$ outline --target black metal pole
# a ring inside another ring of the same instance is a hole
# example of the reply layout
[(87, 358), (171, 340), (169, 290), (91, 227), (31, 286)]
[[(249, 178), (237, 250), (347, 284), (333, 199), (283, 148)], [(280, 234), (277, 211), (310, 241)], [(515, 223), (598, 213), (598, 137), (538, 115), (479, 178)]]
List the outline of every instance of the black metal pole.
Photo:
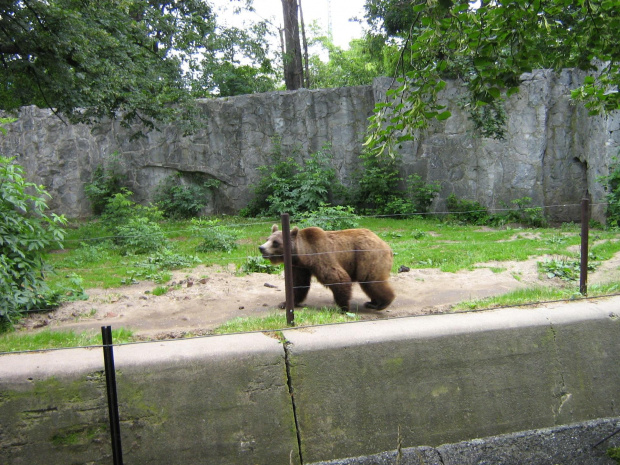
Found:
[(113, 350), (113, 345), (111, 327), (101, 326), (102, 334), (105, 374), (106, 379), (107, 395), (110, 425), (113, 460), (113, 465), (123, 465), (121, 438), (120, 431), (120, 422), (118, 410), (118, 403)]
[(581, 250), (580, 273), (580, 287), (579, 292), (586, 297), (587, 293), (587, 285), (588, 263), (589, 233), (589, 199), (586, 192), (586, 197), (583, 198), (581, 202)]
[(285, 307), (287, 323), (290, 326), (294, 326), (294, 299), (292, 263), (292, 252), (290, 232), (290, 221), (288, 212), (281, 215), (282, 227), (282, 233), (284, 252), (285, 293)]

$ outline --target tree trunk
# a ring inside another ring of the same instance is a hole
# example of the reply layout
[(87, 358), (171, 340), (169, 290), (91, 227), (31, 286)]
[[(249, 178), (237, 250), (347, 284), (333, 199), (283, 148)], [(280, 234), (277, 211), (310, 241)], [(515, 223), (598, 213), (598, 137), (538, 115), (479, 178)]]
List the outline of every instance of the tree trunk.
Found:
[(282, 0), (284, 24), (285, 42), (285, 53), (283, 57), (285, 83), (287, 90), (295, 90), (303, 87), (303, 71), (302, 58), (298, 17), (298, 7), (297, 0)]
[(305, 87), (309, 89), (310, 87), (309, 59), (308, 54), (308, 45), (305, 32), (305, 26), (303, 14), (302, 4), (302, 0), (298, 0), (299, 4), (299, 9), (301, 29), (302, 40), (303, 46), (303, 60), (305, 75)]

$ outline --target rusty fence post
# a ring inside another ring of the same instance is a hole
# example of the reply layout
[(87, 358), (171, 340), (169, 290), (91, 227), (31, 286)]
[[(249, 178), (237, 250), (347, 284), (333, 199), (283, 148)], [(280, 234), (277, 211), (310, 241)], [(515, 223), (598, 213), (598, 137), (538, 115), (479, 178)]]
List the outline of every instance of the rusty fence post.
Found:
[(581, 249), (580, 256), (581, 254), (580, 269), (580, 286), (579, 291), (582, 295), (587, 296), (587, 285), (588, 263), (589, 233), (589, 200), (587, 192), (581, 202)]
[(290, 221), (288, 212), (281, 215), (283, 244), (284, 250), (284, 263), (285, 285), (285, 307), (287, 324), (290, 326), (294, 326), (294, 297), (292, 263), (292, 252), (290, 230)]

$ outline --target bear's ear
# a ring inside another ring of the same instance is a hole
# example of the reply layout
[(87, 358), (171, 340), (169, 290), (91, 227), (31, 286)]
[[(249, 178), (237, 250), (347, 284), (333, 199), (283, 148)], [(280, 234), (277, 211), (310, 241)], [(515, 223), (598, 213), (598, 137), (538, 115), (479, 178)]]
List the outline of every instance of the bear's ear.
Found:
[(296, 226), (290, 231), (291, 237), (295, 237), (299, 231), (299, 228)]
[(278, 231), (278, 227), (277, 224), (273, 224), (271, 231), (273, 233), (277, 232)]

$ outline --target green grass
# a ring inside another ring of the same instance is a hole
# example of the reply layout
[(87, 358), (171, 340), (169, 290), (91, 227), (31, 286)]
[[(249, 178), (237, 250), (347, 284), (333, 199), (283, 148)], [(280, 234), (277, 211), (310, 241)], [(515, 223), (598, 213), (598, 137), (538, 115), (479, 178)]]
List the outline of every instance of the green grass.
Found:
[[(446, 273), (473, 269), (475, 265), (493, 261), (520, 261), (547, 255), (575, 258), (579, 257), (580, 231), (579, 225), (567, 224), (559, 228), (528, 228), (518, 229), (502, 228), (494, 229), (447, 223), (438, 219), (420, 216), (406, 219), (382, 218), (361, 218), (360, 226), (374, 231), (391, 245), (395, 253), (393, 273), (402, 265), (412, 268), (438, 268)], [(84, 288), (113, 288), (130, 283), (132, 279), (153, 281), (164, 285), (170, 278), (169, 270), (158, 269), (156, 265), (146, 273), (144, 267), (148, 256), (124, 256), (109, 243), (101, 243), (98, 239), (101, 235), (101, 226), (96, 221), (76, 224), (69, 232), (64, 250), (48, 254), (49, 261), (57, 271), (47, 276), (50, 286), (60, 288), (68, 283), (69, 273), (76, 273), (82, 278)], [(241, 230), (241, 237), (236, 241), (237, 247), (230, 252), (197, 252), (196, 248), (200, 243), (200, 238), (195, 236), (190, 221), (167, 221), (160, 224), (169, 241), (169, 247), (172, 253), (195, 258), (200, 264), (227, 266), (232, 263), (239, 272), (247, 261), (259, 257), (257, 247), (267, 238), (272, 223), (279, 223), (279, 219), (249, 219), (232, 216), (222, 216), (218, 224)], [(612, 231), (593, 230), (591, 234), (590, 252), (598, 260), (607, 260), (620, 251), (620, 233)], [(80, 247), (83, 242), (88, 247)], [(192, 271), (190, 267), (182, 270)]]
[[(233, 333), (283, 329), (288, 327), (285, 312), (273, 313), (265, 317), (252, 317), (236, 318), (214, 329), (214, 334), (228, 334)], [(294, 310), (295, 326), (306, 326), (330, 324), (357, 321), (361, 318), (357, 315), (352, 313), (341, 314), (338, 310), (326, 308), (320, 310), (303, 308)]]
[[(5, 352), (12, 352), (76, 347), (93, 346), (97, 346), (102, 344), (101, 334), (94, 331), (88, 331), (77, 333), (73, 331), (53, 331), (49, 329), (44, 330), (36, 333), (11, 332), (0, 334), (0, 353)], [(127, 329), (121, 328), (112, 331), (112, 336), (114, 344), (121, 344), (133, 341), (133, 332)]]
[[(580, 299), (584, 297), (579, 293), (579, 288), (574, 286), (560, 288), (542, 287), (537, 287), (515, 290), (502, 295), (483, 299), (462, 302), (454, 306), (452, 310), (456, 311), (473, 310), (478, 310), (492, 308), (523, 305), (549, 301)], [(591, 285), (588, 286), (588, 297), (593, 297), (614, 294), (620, 292), (620, 282)]]

